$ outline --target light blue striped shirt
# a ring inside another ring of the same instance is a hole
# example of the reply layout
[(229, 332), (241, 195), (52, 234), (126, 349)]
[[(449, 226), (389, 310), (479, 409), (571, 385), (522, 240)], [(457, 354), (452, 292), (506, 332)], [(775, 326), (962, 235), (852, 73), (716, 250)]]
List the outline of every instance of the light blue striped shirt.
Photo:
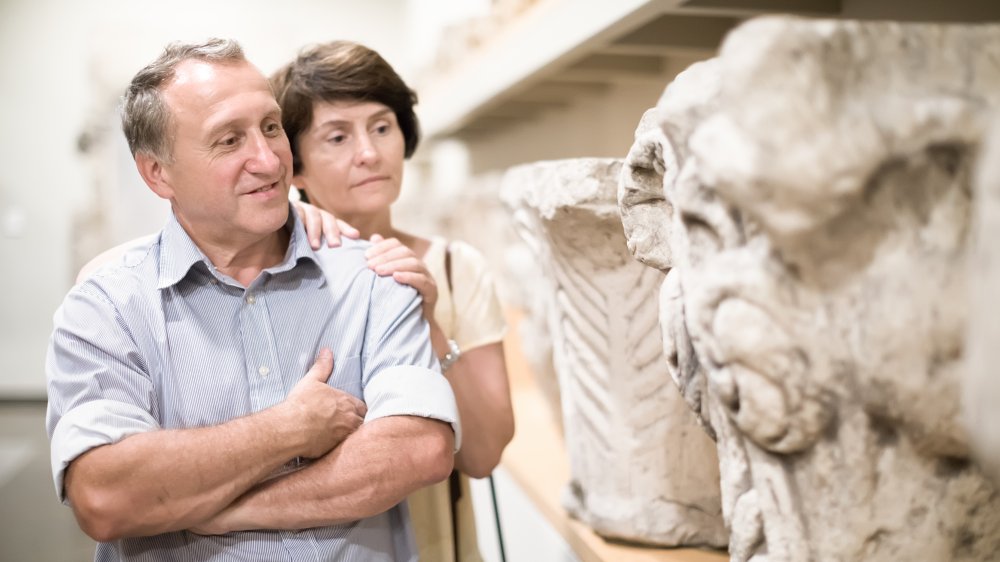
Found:
[[(213, 267), (172, 215), (161, 233), (129, 249), (121, 259), (103, 268), (73, 288), (56, 314), (47, 360), (48, 399), (47, 428), (51, 441), (51, 462), (57, 492), (64, 502), (63, 479), (68, 463), (91, 448), (120, 441), (129, 434), (164, 429), (212, 426), (268, 408), (282, 401), (305, 373), (322, 347), (333, 350), (335, 368), (328, 383), (364, 400), (368, 407), (365, 423), (384, 416), (415, 415), (449, 422), (460, 440), (457, 409), (450, 386), (439, 372), (418, 294), (413, 289), (372, 273), (363, 255), (369, 243), (345, 240), (342, 247), (313, 252), (294, 211), (287, 225), (292, 234), (284, 262), (263, 272), (246, 288)], [(254, 531), (207, 537), (184, 531), (98, 544), (96, 561), (330, 561), (405, 561), (417, 559), (405, 501), (385, 513), (349, 524), (301, 531)]]

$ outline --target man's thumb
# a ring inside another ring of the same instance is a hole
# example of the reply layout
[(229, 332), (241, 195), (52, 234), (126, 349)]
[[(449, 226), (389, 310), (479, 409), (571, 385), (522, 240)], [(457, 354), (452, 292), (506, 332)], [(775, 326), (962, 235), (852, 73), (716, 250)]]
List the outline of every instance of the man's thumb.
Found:
[(318, 381), (323, 382), (327, 381), (332, 372), (333, 366), (333, 356), (329, 348), (322, 348), (314, 363), (307, 374)]

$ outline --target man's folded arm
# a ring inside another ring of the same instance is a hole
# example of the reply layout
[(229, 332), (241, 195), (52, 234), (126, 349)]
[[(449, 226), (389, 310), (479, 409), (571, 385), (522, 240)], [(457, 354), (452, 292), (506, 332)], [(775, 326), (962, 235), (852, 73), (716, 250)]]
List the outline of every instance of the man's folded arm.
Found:
[(216, 427), (176, 430), (152, 430), (133, 434), (115, 443), (89, 449), (69, 464), (64, 477), (65, 495), (82, 529), (96, 541), (107, 542), (130, 536), (146, 536), (184, 529), (216, 513), (289, 459), (297, 456), (297, 439), (282, 428), (292, 427), (278, 406)]
[(284, 402), (266, 410), (216, 426), (190, 429), (162, 429), (153, 415), (156, 398), (143, 355), (112, 303), (98, 291), (73, 291), (58, 313), (47, 360), (49, 395), (48, 429), (51, 435), (52, 465), (57, 494), (71, 505), (82, 529), (95, 540), (105, 542), (131, 536), (147, 536), (186, 528), (218, 512), (273, 471), (296, 456), (321, 457), (361, 423), (366, 407), (353, 397), (328, 386), (325, 382), (332, 369), (332, 358), (327, 350)]
[(415, 490), (445, 480), (452, 470), (454, 455), (454, 430), (446, 423), (434, 419), (411, 416), (391, 416), (366, 423), (331, 452), (306, 468), (278, 479), (270, 480), (253, 489), (215, 517), (194, 528), (197, 533), (220, 534), (232, 531), (258, 529), (300, 529), (340, 524), (376, 515), (390, 509)]
[(445, 480), (453, 468), (454, 454), (462, 437), (458, 411), (450, 385), (443, 375), (429, 368), (406, 365), (384, 369), (370, 380), (364, 392), (369, 404), (365, 423), (328, 454), (304, 469), (254, 488), (230, 507), (194, 528), (196, 532), (217, 534), (238, 530), (263, 529), (298, 529), (337, 524), (369, 517), (386, 511), (417, 489)]

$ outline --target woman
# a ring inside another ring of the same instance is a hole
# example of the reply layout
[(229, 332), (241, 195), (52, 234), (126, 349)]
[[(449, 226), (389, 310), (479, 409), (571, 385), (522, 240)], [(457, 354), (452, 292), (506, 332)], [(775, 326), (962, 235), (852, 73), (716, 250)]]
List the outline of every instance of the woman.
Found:
[[(505, 325), (484, 258), (467, 243), (422, 237), (401, 231), (392, 224), (391, 204), (399, 197), (404, 159), (413, 154), (419, 140), (419, 125), (413, 109), (417, 96), (376, 52), (355, 43), (338, 41), (308, 48), (272, 76), (272, 85), (283, 113), (282, 120), (294, 155), (293, 182), (305, 200), (347, 222), (375, 244), (366, 252), (371, 267), (381, 275), (391, 275), (399, 282), (411, 285), (422, 294), (433, 347), (456, 396), (463, 427), (463, 443), (454, 461), (457, 471), (476, 478), (489, 476), (513, 434), (513, 417), (502, 344)], [(453, 505), (447, 482), (418, 492), (408, 499), (422, 561), (479, 561), (466, 476), (461, 478), (459, 502)]]

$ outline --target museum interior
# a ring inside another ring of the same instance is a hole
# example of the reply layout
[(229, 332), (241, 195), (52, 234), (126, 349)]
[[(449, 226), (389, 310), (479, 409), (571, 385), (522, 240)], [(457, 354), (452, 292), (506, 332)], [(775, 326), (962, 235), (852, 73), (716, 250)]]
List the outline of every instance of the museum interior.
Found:
[[(342, 39), (377, 50), (415, 92), (421, 135), (418, 149), (406, 159), (392, 217), (401, 230), (466, 243), (480, 256), (504, 319), (501, 348), (515, 429), (490, 477), (467, 479), (474, 526), (439, 551), (419, 549), (430, 562), (723, 562), (1000, 561), (1000, 184), (1000, 3), (992, 0), (333, 0), (177, 0), (159, 3), (118, 0), (3, 0), (0, 4), (0, 123), (0, 248), (8, 273), (0, 277), (0, 356), (7, 367), (0, 383), (0, 560), (57, 562), (93, 560), (96, 546), (55, 491), (47, 416), (52, 387), (57, 310), (86, 278), (77, 274), (103, 251), (161, 230), (172, 205), (146, 187), (122, 130), (119, 103), (132, 76), (172, 41), (235, 38), (263, 75), (270, 75), (307, 46)], [(126, 560), (174, 560), (134, 550)]]

